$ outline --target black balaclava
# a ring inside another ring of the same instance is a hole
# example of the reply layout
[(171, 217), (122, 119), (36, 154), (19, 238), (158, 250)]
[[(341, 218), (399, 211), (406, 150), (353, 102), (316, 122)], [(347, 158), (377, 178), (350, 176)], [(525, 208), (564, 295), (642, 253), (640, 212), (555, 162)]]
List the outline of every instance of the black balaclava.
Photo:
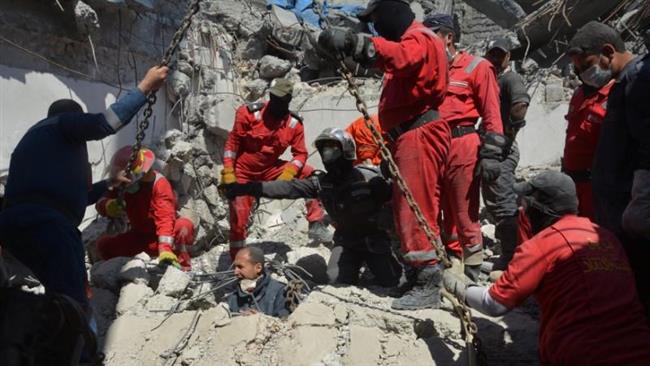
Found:
[(78, 103), (73, 100), (69, 99), (61, 99), (56, 101), (51, 104), (48, 110), (47, 118), (50, 118), (59, 114), (66, 113), (83, 113), (83, 109)]
[(373, 24), (374, 28), (380, 36), (389, 40), (396, 42), (400, 40), (402, 36), (415, 19), (415, 16), (409, 5), (398, 1), (382, 1), (374, 12), (376, 20)]
[(526, 196), (524, 199), (526, 203), (526, 214), (530, 222), (533, 235), (535, 235), (551, 225), (561, 218), (562, 214), (556, 213), (537, 201), (534, 196)]
[(320, 155), (324, 166), (328, 173), (336, 177), (342, 176), (349, 171), (352, 167), (352, 161), (348, 160), (343, 157), (343, 152), (340, 146), (325, 146), (318, 149)]
[(286, 116), (290, 112), (289, 107), (291, 100), (291, 94), (283, 97), (279, 97), (271, 93), (270, 96), (268, 107), (269, 112), (273, 117), (278, 118), (282, 118)]

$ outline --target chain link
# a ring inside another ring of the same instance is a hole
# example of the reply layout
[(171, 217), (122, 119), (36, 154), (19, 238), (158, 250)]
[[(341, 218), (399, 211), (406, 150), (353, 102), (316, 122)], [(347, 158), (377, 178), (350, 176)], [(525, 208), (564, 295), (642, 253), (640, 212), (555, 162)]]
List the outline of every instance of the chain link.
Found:
[[(361, 95), (352, 73), (344, 61), (344, 55), (340, 54), (336, 56), (339, 64), (338, 71), (345, 80), (350, 94), (355, 98), (357, 110), (363, 115), (366, 126), (371, 131), (374, 142), (379, 146), (382, 158), (387, 162), (390, 173), (395, 180), (401, 192), (404, 196), (418, 223), (435, 250), (440, 261), (447, 268), (451, 267), (451, 263), (445, 251), (430, 227), (400, 172), (384, 139), (372, 121), (366, 104)], [(470, 310), (464, 302), (459, 300), (443, 288), (443, 296), (451, 301), (455, 311), (461, 320), (461, 332), (465, 340), (468, 353), (468, 364), (472, 366), (485, 363), (480, 341), (477, 335), (478, 328), (472, 319)], [(323, 29), (330, 26), (328, 19), (323, 15), (319, 1), (314, 1), (314, 12), (319, 15)]]
[[(144, 110), (142, 120), (138, 123), (135, 141), (132, 147), (132, 152), (129, 158), (125, 171), (127, 177), (131, 177), (135, 163), (148, 129), (153, 111), (153, 107), (157, 100), (155, 92), (147, 96), (147, 103)], [(178, 48), (185, 34), (189, 28), (193, 17), (197, 14), (200, 9), (200, 0), (193, 0), (188, 9), (187, 13), (181, 22), (181, 24), (174, 34), (170, 43), (165, 52), (159, 66), (168, 66), (172, 57)], [(119, 190), (119, 199), (123, 201), (124, 190)]]
[(303, 283), (298, 280), (290, 280), (287, 285), (286, 288), (285, 302), (288, 309), (292, 312), (300, 305), (301, 301), (302, 294), (304, 287)]

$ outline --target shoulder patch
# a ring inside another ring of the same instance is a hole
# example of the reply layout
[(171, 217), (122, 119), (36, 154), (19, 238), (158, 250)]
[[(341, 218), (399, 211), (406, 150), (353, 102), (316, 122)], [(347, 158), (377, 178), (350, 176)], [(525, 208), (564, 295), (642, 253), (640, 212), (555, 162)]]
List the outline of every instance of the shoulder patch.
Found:
[(247, 108), (249, 112), (253, 113), (259, 111), (264, 107), (264, 103), (258, 102), (256, 103), (251, 103), (247, 104)]

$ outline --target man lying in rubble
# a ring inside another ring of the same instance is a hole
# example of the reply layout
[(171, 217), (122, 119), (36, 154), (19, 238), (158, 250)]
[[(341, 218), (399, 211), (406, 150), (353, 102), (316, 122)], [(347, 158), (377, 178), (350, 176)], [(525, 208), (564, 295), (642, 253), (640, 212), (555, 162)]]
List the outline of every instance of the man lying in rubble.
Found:
[[(301, 117), (288, 109), (292, 98), (293, 84), (290, 80), (279, 78), (271, 82), (269, 101), (265, 103), (253, 103), (240, 107), (236, 113), (233, 129), (228, 136), (225, 146), (221, 185), (273, 180), (288, 181), (294, 178), (306, 178), (313, 172), (313, 168), (305, 163), (308, 156), (304, 140), (304, 131)], [(245, 196), (236, 198), (230, 201), (230, 256), (234, 261), (237, 251), (245, 246), (249, 219), (254, 202), (254, 197)], [(310, 238), (324, 242), (330, 241), (322, 207), (318, 201), (312, 199), (306, 203)], [(290, 145), (293, 157), (289, 163), (279, 158)]]
[(272, 278), (269, 272), (265, 268), (265, 259), (263, 251), (259, 248), (250, 246), (244, 248), (238, 252), (233, 263), (235, 276), (239, 279), (236, 290), (227, 297), (227, 303), (231, 312), (243, 314), (252, 314), (260, 312), (270, 316), (279, 317), (286, 317), (290, 312), (287, 307), (285, 293), (285, 285)]
[[(176, 196), (169, 181), (159, 172), (152, 168), (156, 157), (150, 149), (142, 148), (137, 155), (134, 164), (132, 181), (125, 189), (123, 199), (118, 198), (118, 193), (114, 190), (110, 191), (96, 203), (97, 212), (101, 215), (118, 220), (128, 217), (129, 231), (111, 236), (104, 236), (98, 240), (96, 246), (99, 257), (104, 260), (120, 256), (133, 256), (143, 252), (159, 258), (159, 262), (178, 266), (187, 271), (191, 270), (191, 261), (186, 247), (194, 243), (194, 226), (191, 219), (176, 216)], [(132, 146), (125, 146), (116, 152), (112, 158), (110, 168), (112, 177), (125, 170), (132, 152)]]
[(168, 67), (151, 67), (137, 87), (126, 94), (102, 113), (84, 113), (80, 104), (68, 99), (56, 101), (49, 108), (47, 117), (30, 128), (20, 141), (12, 154), (5, 198), (5, 208), (0, 214), (0, 243), (20, 261), (31, 269), (44, 286), (46, 291), (65, 294), (82, 304), (86, 304), (84, 250), (80, 233), (77, 228), (84, 216), (86, 205), (94, 203), (108, 188), (129, 181), (124, 176), (118, 176), (115, 181), (103, 181), (92, 184), (86, 141), (99, 140), (114, 134), (126, 125), (147, 101), (147, 95), (158, 90), (164, 83), (168, 73)]
[(504, 148), (504, 159), (499, 165), (499, 173), (495, 180), (485, 180), (481, 182), (481, 189), (487, 211), (492, 215), (496, 223), (495, 228), (495, 236), (500, 245), (501, 253), (490, 274), (491, 280), (499, 277), (511, 259), (518, 242), (518, 207), (517, 196), (512, 187), (516, 181), (515, 173), (520, 156), (516, 137), (520, 129), (526, 125), (525, 119), (530, 100), (524, 80), (510, 65), (510, 55), (511, 43), (506, 37), (499, 37), (489, 42), (486, 57), (494, 66), (497, 72), (497, 81), (499, 86), (501, 117), (507, 144)]
[(593, 223), (587, 218), (576, 216), (578, 205), (575, 184), (568, 175), (554, 171), (546, 171), (525, 182), (515, 185), (533, 230), (533, 237), (519, 246), (503, 275), (489, 288), (470, 283), (467, 287), (463, 279), (448, 270), (444, 275), (444, 286), (476, 310), (491, 316), (500, 316), (523, 303), (531, 295), (535, 297), (541, 309), (539, 353), (541, 363), (547, 365), (648, 365), (650, 361), (650, 329), (644, 318), (643, 309), (635, 290), (635, 281), (622, 245), (611, 232)]
[(376, 284), (386, 287), (397, 286), (401, 273), (401, 267), (392, 252), (390, 239), (382, 219), (391, 219), (390, 214), (383, 211), (384, 203), (391, 199), (391, 187), (381, 175), (378, 168), (362, 165), (352, 165), (356, 158), (354, 141), (348, 133), (338, 128), (327, 128), (316, 138), (315, 143), (327, 173), (317, 172), (308, 178), (299, 180), (240, 184), (234, 184), (227, 186), (226, 196), (232, 197), (247, 195), (259, 197), (291, 199), (302, 198), (319, 198), (323, 203), (336, 228), (334, 239), (335, 246), (331, 253), (327, 273), (331, 283), (358, 284), (361, 266), (365, 263), (375, 278)]

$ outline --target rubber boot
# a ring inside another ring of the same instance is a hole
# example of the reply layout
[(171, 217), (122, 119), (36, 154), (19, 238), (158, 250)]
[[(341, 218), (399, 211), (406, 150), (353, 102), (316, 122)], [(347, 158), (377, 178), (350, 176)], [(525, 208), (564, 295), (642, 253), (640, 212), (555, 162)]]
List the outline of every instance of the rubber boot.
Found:
[(330, 243), (333, 239), (333, 235), (328, 228), (328, 224), (323, 220), (321, 221), (315, 221), (309, 223), (308, 234), (308, 238), (316, 242), (323, 243)]
[(502, 271), (506, 269), (512, 258), (517, 245), (518, 220), (516, 215), (499, 220), (496, 226), (495, 233), (496, 238), (500, 241), (502, 250), (501, 254), (493, 266), (493, 271)]
[(464, 274), (473, 281), (478, 281), (481, 270), (481, 265), (483, 261), (483, 244), (475, 244), (475, 245), (463, 247), (463, 254)]
[(438, 309), (441, 303), (440, 292), (442, 284), (442, 268), (439, 264), (421, 267), (418, 271), (414, 286), (401, 297), (393, 301), (391, 308), (399, 310), (415, 310), (429, 308)]

